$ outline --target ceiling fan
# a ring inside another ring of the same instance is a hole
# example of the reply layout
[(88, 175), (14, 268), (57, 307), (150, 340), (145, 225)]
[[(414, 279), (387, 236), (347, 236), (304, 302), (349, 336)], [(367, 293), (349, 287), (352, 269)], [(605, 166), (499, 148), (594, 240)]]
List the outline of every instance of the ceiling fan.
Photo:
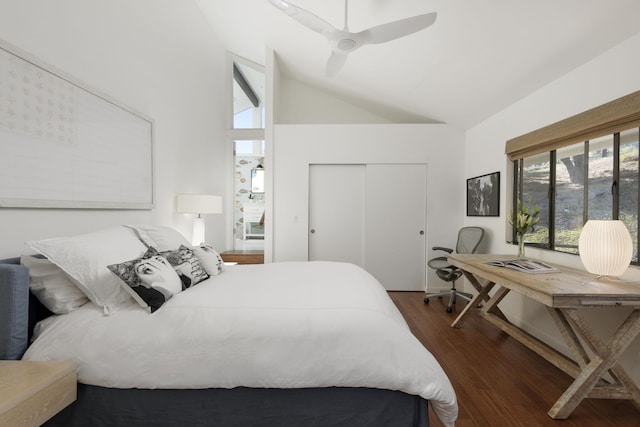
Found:
[(348, 11), (348, 0), (345, 0), (345, 23), (343, 29), (338, 29), (317, 16), (284, 0), (267, 0), (274, 6), (304, 26), (316, 32), (325, 36), (328, 40), (332, 50), (326, 66), (326, 72), (329, 77), (337, 74), (343, 66), (349, 53), (367, 44), (375, 44), (382, 43), (406, 36), (426, 28), (435, 23), (437, 12), (420, 15), (391, 22), (377, 26), (355, 33), (350, 32), (347, 25)]

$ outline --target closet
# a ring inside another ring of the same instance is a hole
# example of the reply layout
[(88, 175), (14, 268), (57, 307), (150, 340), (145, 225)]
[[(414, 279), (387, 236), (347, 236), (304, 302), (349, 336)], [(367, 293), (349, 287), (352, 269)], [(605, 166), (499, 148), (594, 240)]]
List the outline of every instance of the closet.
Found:
[(309, 260), (325, 260), (349, 262), (360, 265), (380, 281), (387, 290), (424, 290), (426, 278), (426, 212), (427, 164), (311, 164), (309, 168)]

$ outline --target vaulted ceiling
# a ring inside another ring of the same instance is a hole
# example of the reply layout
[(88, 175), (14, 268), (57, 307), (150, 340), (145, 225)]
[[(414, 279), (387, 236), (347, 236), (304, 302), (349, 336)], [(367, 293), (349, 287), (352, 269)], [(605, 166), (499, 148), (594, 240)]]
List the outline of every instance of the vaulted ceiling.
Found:
[[(334, 77), (326, 77), (325, 64), (332, 50), (323, 36), (304, 27), (274, 7), (266, 0), (195, 0), (228, 51), (263, 65), (267, 46), (275, 51), (285, 74), (294, 79), (359, 103), (404, 113), (408, 121), (439, 121), (467, 129), (479, 123), (518, 100), (639, 32), (640, 0), (486, 0), (481, 2), (465, 0), (349, 0), (348, 26), (354, 32), (388, 22), (435, 11), (438, 15), (435, 23), (425, 30), (387, 43), (365, 46), (350, 55), (343, 69)], [(344, 24), (345, 0), (290, 0), (292, 4), (311, 12), (340, 29)]]

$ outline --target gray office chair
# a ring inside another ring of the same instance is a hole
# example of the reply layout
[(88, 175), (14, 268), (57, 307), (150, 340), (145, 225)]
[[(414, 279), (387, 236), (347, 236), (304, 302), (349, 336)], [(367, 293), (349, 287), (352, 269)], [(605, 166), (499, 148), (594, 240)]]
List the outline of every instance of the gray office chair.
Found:
[[(472, 300), (472, 295), (468, 293), (457, 291), (455, 284), (458, 279), (462, 276), (462, 272), (457, 267), (450, 265), (447, 260), (447, 256), (440, 256), (428, 261), (428, 266), (436, 271), (436, 273), (440, 279), (452, 284), (452, 288), (448, 291), (439, 293), (426, 295), (424, 299), (425, 304), (429, 302), (429, 298), (449, 296), (449, 302), (446, 311), (450, 314), (458, 296), (468, 301)], [(459, 232), (455, 252), (462, 254), (471, 254), (475, 253), (484, 235), (484, 229), (480, 227), (463, 227)], [(431, 249), (443, 251), (449, 254), (453, 253), (453, 249), (436, 246)]]

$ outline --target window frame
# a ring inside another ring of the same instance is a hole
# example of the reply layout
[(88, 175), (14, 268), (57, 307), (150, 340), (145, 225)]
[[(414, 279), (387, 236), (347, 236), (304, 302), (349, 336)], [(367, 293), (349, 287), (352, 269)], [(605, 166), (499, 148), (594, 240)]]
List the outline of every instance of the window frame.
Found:
[[(261, 101), (264, 106), (264, 110), (261, 128), (234, 128), (234, 95), (233, 91), (234, 73), (234, 64), (239, 64), (256, 70), (265, 74), (265, 86), (267, 76), (266, 67), (229, 52), (227, 58), (227, 148), (227, 158), (228, 194), (232, 195), (228, 203), (228, 212), (231, 212), (227, 220), (228, 229), (226, 242), (230, 242), (232, 248), (236, 250), (236, 233), (235, 208), (236, 204), (235, 187), (235, 141), (263, 141), (265, 145), (264, 150), (264, 161), (265, 165), (269, 163), (267, 151), (269, 146), (267, 139), (267, 123), (269, 112), (267, 111), (271, 104), (266, 101), (267, 93)], [(264, 239), (265, 261), (270, 260), (270, 255), (267, 255), (269, 228), (269, 218), (265, 222), (265, 235)], [(266, 199), (270, 189), (269, 173), (265, 173), (265, 210), (267, 206)]]
[[(619, 197), (620, 163), (620, 133), (632, 129), (638, 129), (638, 136), (640, 140), (640, 90), (586, 111), (507, 141), (505, 151), (513, 167), (512, 188), (512, 213), (516, 210), (517, 198), (524, 192), (523, 171), (524, 158), (546, 152), (550, 153), (549, 200), (549, 239), (547, 244), (537, 244), (527, 243), (527, 245), (543, 249), (555, 250), (555, 245), (556, 153), (557, 149), (584, 142), (585, 147), (584, 154), (585, 158), (584, 167), (585, 176), (588, 176), (589, 166), (588, 156), (589, 152), (589, 141), (607, 135), (613, 135), (613, 143), (614, 159), (612, 185), (612, 219), (619, 219), (620, 209)], [(588, 219), (588, 197), (589, 183), (587, 178), (584, 183), (583, 196), (585, 203), (583, 207), (583, 225)], [(640, 184), (637, 221), (638, 230), (640, 230)], [(517, 241), (512, 228), (511, 242)], [(631, 263), (640, 266), (640, 260)], [(640, 248), (635, 248), (638, 254), (640, 259)], [(640, 167), (637, 179), (640, 181)], [(640, 247), (640, 237), (637, 244)]]
[[(557, 150), (551, 150), (549, 154), (549, 177), (548, 204), (549, 208), (547, 212), (548, 218), (548, 242), (545, 244), (526, 242), (527, 246), (556, 251), (569, 254), (574, 253), (556, 250), (556, 232), (555, 228), (556, 210), (556, 186)], [(613, 164), (611, 190), (612, 195), (611, 208), (611, 220), (618, 220), (620, 216), (620, 133), (628, 131), (636, 131), (640, 149), (640, 126), (627, 129), (622, 129), (612, 135), (613, 147)], [(524, 192), (524, 160), (526, 156), (512, 161), (513, 171), (512, 212), (515, 212), (518, 200)], [(583, 226), (589, 218), (589, 205), (588, 201), (589, 185), (588, 175), (589, 171), (589, 147), (590, 141), (583, 141), (585, 161), (583, 165), (585, 179), (583, 187), (583, 205), (582, 220)], [(638, 211), (636, 217), (637, 230), (640, 230), (640, 159), (636, 178), (638, 185)], [(639, 254), (637, 259), (630, 264), (635, 265), (640, 265), (640, 236), (636, 236), (637, 246), (634, 253)], [(512, 228), (511, 241), (516, 242), (515, 232)]]

